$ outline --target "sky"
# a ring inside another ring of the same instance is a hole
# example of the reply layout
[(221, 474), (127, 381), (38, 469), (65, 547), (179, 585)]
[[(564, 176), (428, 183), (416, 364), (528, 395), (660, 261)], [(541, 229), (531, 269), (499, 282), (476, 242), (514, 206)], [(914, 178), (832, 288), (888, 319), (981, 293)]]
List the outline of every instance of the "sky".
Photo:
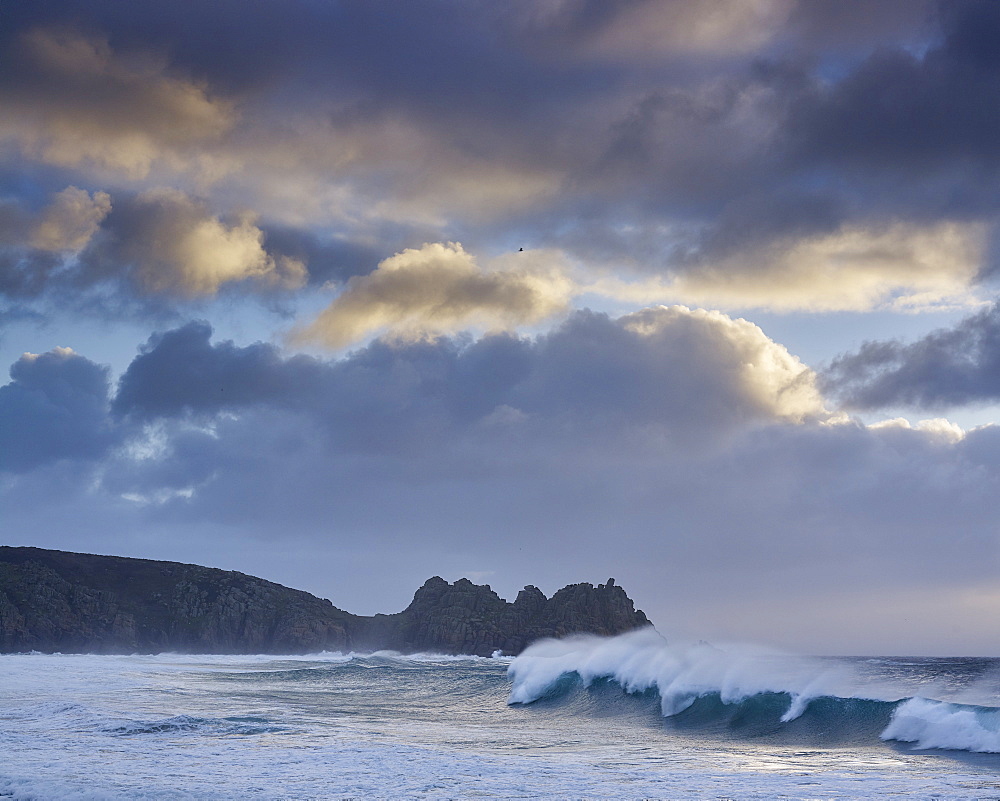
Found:
[(1000, 3), (975, 0), (505, 0), (131, 2), (124, 0), (0, 0), (0, 359), (10, 376), (0, 388), (0, 542), (186, 562), (242, 571), (315, 593), (356, 614), (400, 611), (427, 577), (472, 578), (511, 600), (525, 583), (545, 590), (615, 577), (667, 638), (750, 641), (806, 653), (1000, 655), (1000, 228)]

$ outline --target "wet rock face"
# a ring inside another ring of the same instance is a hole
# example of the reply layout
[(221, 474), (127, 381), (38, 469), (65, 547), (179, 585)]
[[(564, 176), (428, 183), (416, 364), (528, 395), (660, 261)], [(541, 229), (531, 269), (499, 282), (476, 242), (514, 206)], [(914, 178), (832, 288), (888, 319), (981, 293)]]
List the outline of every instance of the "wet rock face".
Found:
[(176, 651), (207, 653), (304, 653), (325, 650), (370, 650), (383, 649), (488, 655), (498, 650), (515, 655), (537, 638), (581, 632), (614, 635), (650, 623), (612, 579), (603, 585), (577, 584), (563, 588), (550, 599), (534, 586), (525, 586), (512, 604), (502, 599), (487, 585), (476, 585), (464, 578), (450, 584), (439, 577), (430, 578), (415, 594), (412, 603), (400, 613), (367, 617), (352, 615), (313, 595), (240, 573), (177, 563), (0, 546), (0, 652), (41, 651), (118, 653)]

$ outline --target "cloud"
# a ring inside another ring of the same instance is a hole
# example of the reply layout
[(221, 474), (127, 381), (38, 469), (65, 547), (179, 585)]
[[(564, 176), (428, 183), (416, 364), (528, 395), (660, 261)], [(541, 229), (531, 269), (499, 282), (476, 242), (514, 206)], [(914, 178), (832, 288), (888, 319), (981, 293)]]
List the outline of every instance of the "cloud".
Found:
[(572, 299), (585, 295), (643, 304), (679, 300), (699, 305), (789, 311), (878, 310), (912, 311), (982, 305), (973, 288), (986, 260), (987, 230), (983, 224), (944, 222), (922, 227), (898, 222), (873, 228), (847, 227), (832, 233), (787, 239), (733, 252), (709, 263), (693, 265), (671, 278), (630, 279), (621, 277), (593, 277), (597, 270), (573, 264), (560, 252), (527, 251), (495, 259), (482, 269), (474, 257), (457, 244), (428, 244), (419, 249), (408, 249), (383, 262), (370, 274), (351, 278), (339, 297), (311, 324), (297, 332), (298, 341), (315, 341), (338, 349), (380, 332), (405, 337), (454, 332), (469, 327), (504, 329), (531, 324), (565, 310)]
[(747, 2), (724, 0), (706, 5), (681, 2), (643, 3), (609, 3), (604, 10), (595, 10), (596, 4), (584, 2), (553, 2), (542, 4), (539, 16), (550, 26), (576, 28), (585, 44), (585, 51), (599, 56), (630, 60), (659, 58), (693, 54), (725, 56), (755, 51), (779, 33), (795, 4), (793, 0), (754, 0)]
[(928, 434), (931, 440), (935, 439), (944, 444), (956, 444), (966, 437), (966, 432), (958, 425), (944, 418), (924, 419), (914, 425), (904, 418), (895, 418), (871, 424), (868, 429), (875, 431), (911, 431), (916, 430)]
[[(7, 121), (18, 162), (39, 158), (127, 186), (129, 194), (165, 184), (202, 198), (207, 214), (238, 230), (240, 208), (254, 209), (251, 226), (228, 237), (253, 247), (253, 230), (300, 229), (300, 237), (370, 252), (371, 263), (424, 241), (461, 241), (477, 255), (519, 246), (560, 249), (597, 271), (611, 265), (640, 286), (649, 278), (643, 301), (786, 309), (859, 309), (899, 302), (919, 307), (967, 302), (966, 272), (995, 216), (993, 73), (970, 31), (992, 29), (990, 4), (964, 3), (932, 16), (925, 4), (812, 3), (771, 0), (749, 3), (518, 3), (501, 13), (479, 6), (451, 5), (447, 25), (430, 21), (421, 3), (398, 9), (363, 3), (327, 9), (295, 1), (281, 13), (254, 2), (227, 47), (208, 46), (207, 33), (225, 22), (220, 9), (133, 11), (62, 0), (43, 9), (13, 15), (0, 86), (20, 112)], [(209, 296), (223, 279), (176, 279), (172, 268), (164, 285), (146, 275), (144, 286), (179, 296)], [(940, 234), (957, 249), (955, 271), (928, 266), (912, 255)], [(248, 255), (223, 275), (259, 274), (262, 264)], [(877, 255), (895, 250), (898, 270)], [(79, 19), (79, 33), (54, 21)], [(338, 278), (369, 269), (353, 266)], [(136, 25), (149, 14), (155, 25)]]
[(215, 295), (224, 285), (251, 281), (256, 290), (295, 290), (304, 284), (308, 275), (304, 262), (293, 256), (266, 250), (264, 232), (247, 212), (226, 222), (213, 214), (206, 203), (173, 189), (148, 190), (136, 196), (124, 195), (114, 202), (106, 192), (89, 192), (72, 186), (55, 194), (50, 204), (35, 213), (11, 202), (0, 207), (0, 290), (12, 297), (38, 296), (48, 290), (72, 288), (74, 292), (108, 282), (121, 293), (164, 297), (177, 302)]
[(146, 417), (183, 415), (186, 411), (212, 414), (225, 410), (257, 404), (280, 403), (297, 395), (315, 392), (316, 379), (308, 376), (320, 371), (319, 363), (305, 355), (284, 361), (275, 347), (262, 343), (240, 348), (229, 342), (210, 345), (211, 326), (204, 322), (192, 322), (180, 328), (153, 336), (121, 377), (113, 408), (119, 413), (128, 413)]
[(191, 298), (214, 295), (224, 284), (252, 280), (266, 287), (295, 288), (305, 282), (306, 266), (293, 258), (270, 255), (263, 247), (264, 234), (247, 214), (228, 224), (212, 214), (206, 205), (177, 190), (160, 189), (147, 191), (119, 204), (107, 223), (104, 235), (83, 258), (93, 278), (127, 274), (142, 292)]
[(823, 373), (823, 385), (848, 408), (865, 409), (906, 406), (929, 409), (996, 402), (1000, 397), (1000, 312), (995, 304), (989, 309), (967, 318), (953, 328), (935, 331), (911, 343), (888, 341), (865, 342), (856, 352), (839, 356)]
[[(601, 161), (586, 166), (583, 150), (576, 151), (573, 167), (577, 220), (560, 242), (576, 258), (631, 268), (636, 279), (651, 274), (670, 286), (675, 276), (691, 293), (670, 296), (672, 300), (740, 307), (743, 281), (761, 273), (762, 295), (776, 295), (779, 308), (859, 308), (914, 292), (917, 306), (959, 292), (964, 275), (919, 276), (933, 287), (911, 287), (896, 274), (857, 272), (862, 285), (852, 294), (849, 279), (830, 287), (827, 264), (844, 245), (849, 253), (863, 236), (878, 251), (900, 234), (927, 239), (953, 225), (962, 269), (995, 222), (998, 118), (989, 99), (997, 93), (998, 72), (973, 32), (994, 30), (1000, 18), (995, 3), (954, 3), (940, 14), (899, 4), (875, 12), (870, 4), (845, 3), (830, 11), (817, 3), (797, 3), (772, 50), (759, 51), (754, 66), (715, 63), (704, 73), (688, 58), (688, 72), (665, 70), (659, 87), (637, 82), (635, 93), (620, 92), (603, 121)], [(881, 42), (863, 20), (870, 13), (878, 13)], [(540, 215), (540, 235), (559, 220)], [(815, 269), (816, 292), (808, 292), (808, 269)], [(605, 198), (603, 211), (587, 201), (587, 196)], [(782, 263), (786, 257), (804, 262), (801, 269)], [(766, 300), (750, 298), (749, 305), (772, 307)]]
[(143, 178), (157, 161), (177, 166), (192, 161), (199, 145), (215, 141), (235, 124), (235, 110), (230, 102), (210, 97), (205, 86), (169, 74), (166, 63), (150, 51), (123, 54), (113, 50), (105, 37), (85, 35), (69, 28), (35, 28), (23, 31), (6, 55), (0, 97), (7, 111), (0, 125), (0, 137), (16, 142), (25, 155), (58, 166), (92, 166), (113, 170), (133, 178)]
[(775, 49), (837, 51), (853, 48), (868, 50), (890, 37), (919, 35), (928, 20), (928, 3), (909, 0), (887, 0), (876, 6), (862, 0), (850, 0), (832, 5), (810, 0), (754, 0), (747, 2), (688, 3), (682, 0), (655, 2), (588, 2), (584, 0), (551, 0), (547, 2), (508, 3), (505, 9), (506, 23), (521, 35), (531, 37), (538, 47), (546, 46), (577, 57), (604, 58), (647, 65), (682, 59), (691, 61), (730, 60), (767, 53)]
[(52, 196), (50, 204), (39, 211), (31, 211), (15, 201), (8, 201), (0, 206), (0, 246), (8, 248), (32, 249), (44, 252), (74, 254), (80, 251), (88, 244), (111, 209), (111, 199), (107, 193), (98, 191), (91, 194), (74, 186), (70, 186)]
[(152, 338), (122, 376), (113, 406), (117, 414), (141, 420), (203, 418), (262, 407), (305, 415), (327, 429), (330, 440), (349, 450), (410, 452), (442, 438), (475, 437), (482, 427), (490, 431), (506, 430), (510, 436), (615, 436), (624, 429), (645, 430), (651, 437), (708, 442), (754, 424), (831, 420), (816, 389), (814, 374), (753, 324), (717, 313), (675, 307), (650, 309), (614, 320), (604, 315), (580, 311), (555, 330), (532, 339), (497, 333), (466, 344), (455, 340), (376, 342), (342, 359), (326, 362), (302, 356), (283, 358), (275, 347), (260, 343), (240, 349), (230, 342), (210, 344), (211, 327), (197, 322)]
[[(625, 327), (653, 340), (656, 348), (664, 354), (685, 353), (684, 360), (696, 358), (706, 374), (729, 375), (745, 398), (740, 415), (745, 420), (750, 416), (745, 409), (757, 407), (762, 417), (798, 423), (828, 419), (813, 373), (782, 346), (769, 339), (759, 327), (743, 319), (733, 319), (719, 312), (675, 306), (648, 309), (628, 315), (621, 320)], [(685, 373), (695, 372), (687, 363), (670, 366)], [(702, 393), (705, 398), (716, 399), (718, 386)], [(733, 399), (722, 399), (723, 404)]]
[(980, 305), (973, 288), (985, 262), (989, 229), (984, 224), (943, 222), (922, 226), (899, 222), (879, 227), (844, 226), (839, 231), (745, 246), (717, 259), (703, 258), (673, 278), (632, 281), (601, 279), (588, 286), (589, 291), (616, 298), (642, 302), (668, 298), (700, 305), (785, 311), (867, 311), (875, 309), (917, 311), (929, 308)]
[(523, 260), (505, 259), (502, 269), (482, 269), (473, 257), (457, 243), (433, 243), (405, 250), (381, 262), (371, 274), (350, 279), (342, 292), (316, 320), (298, 333), (299, 339), (318, 341), (332, 348), (342, 348), (380, 331), (393, 336), (409, 337), (450, 332), (471, 326), (489, 329), (500, 329), (537, 322), (566, 309), (572, 286), (559, 270), (543, 263), (544, 254), (523, 254)]
[(108, 370), (65, 348), (57, 348), (42, 355), (26, 353), (10, 368), (11, 382), (0, 388), (0, 418), (5, 422), (0, 428), (0, 471), (22, 472), (61, 459), (95, 460), (104, 455), (117, 439), (115, 428), (108, 416), (109, 387)]
[(38, 211), (33, 211), (12, 200), (0, 205), (0, 292), (11, 297), (22, 298), (41, 295), (60, 271), (74, 270), (76, 257), (88, 245), (111, 210), (111, 199), (107, 193), (98, 191), (91, 194), (73, 185), (53, 195), (49, 205)]
[(56, 195), (51, 205), (46, 208), (31, 233), (30, 244), (41, 251), (59, 251), (79, 252), (88, 244), (111, 209), (111, 199), (107, 193), (98, 191), (92, 195), (75, 187), (69, 187)]
[(932, 189), (951, 171), (975, 184), (987, 176), (975, 174), (987, 168), (992, 176), (998, 165), (996, 139), (1000, 124), (1000, 113), (983, 99), (994, 96), (1000, 84), (997, 60), (985, 43), (1000, 32), (1000, 9), (993, 2), (974, 1), (940, 5), (938, 15), (941, 25), (941, 40), (918, 55), (904, 48), (879, 48), (841, 81), (815, 84), (795, 100), (787, 132), (796, 158), (868, 170), (868, 178), (896, 174)]
[(307, 265), (309, 282), (315, 284), (341, 284), (354, 275), (366, 274), (379, 260), (384, 251), (384, 245), (378, 243), (354, 241), (345, 237), (322, 236), (305, 227), (285, 226), (273, 224), (267, 225), (259, 225), (265, 234), (263, 246), (277, 258), (284, 257)]
[(676, 307), (650, 308), (615, 320), (590, 312), (577, 312), (560, 327), (536, 340), (530, 371), (510, 395), (501, 398), (506, 411), (517, 410), (526, 414), (526, 429), (537, 420), (585, 439), (602, 440), (608, 432), (645, 431), (652, 442), (664, 436), (668, 441), (695, 441), (704, 445), (750, 426), (780, 421), (820, 420), (827, 417), (811, 371), (752, 324), (719, 313)]

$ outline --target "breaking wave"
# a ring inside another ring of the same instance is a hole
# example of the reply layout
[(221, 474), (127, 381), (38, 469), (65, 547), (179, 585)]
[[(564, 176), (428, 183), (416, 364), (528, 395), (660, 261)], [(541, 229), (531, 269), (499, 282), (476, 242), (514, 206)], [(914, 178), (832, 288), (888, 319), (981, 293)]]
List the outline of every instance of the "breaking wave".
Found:
[(883, 739), (914, 743), (917, 749), (941, 749), (988, 753), (1000, 753), (1000, 708), (942, 702), (914, 696), (897, 706), (890, 723), (881, 735)]
[(1000, 708), (924, 697), (907, 692), (913, 688), (874, 683), (848, 664), (793, 656), (754, 646), (671, 645), (651, 627), (611, 638), (581, 636), (536, 642), (510, 663), (507, 674), (513, 683), (507, 704), (573, 705), (586, 693), (590, 703), (604, 704), (604, 712), (622, 692), (644, 699), (670, 725), (679, 729), (731, 734), (742, 737), (778, 737), (832, 741), (885, 740), (912, 743), (914, 748), (1000, 753)]

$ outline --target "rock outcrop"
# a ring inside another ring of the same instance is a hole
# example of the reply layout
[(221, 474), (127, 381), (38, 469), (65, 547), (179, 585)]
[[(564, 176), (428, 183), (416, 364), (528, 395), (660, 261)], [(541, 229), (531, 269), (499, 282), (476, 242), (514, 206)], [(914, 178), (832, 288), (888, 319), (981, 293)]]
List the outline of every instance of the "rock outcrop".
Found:
[(464, 578), (450, 584), (439, 577), (433, 577), (418, 589), (411, 604), (402, 612), (392, 615), (379, 615), (366, 619), (355, 629), (354, 640), (361, 647), (380, 647), (378, 643), (393, 642), (396, 650), (488, 655), (498, 650), (515, 655), (536, 639), (582, 632), (605, 635), (616, 634), (649, 624), (645, 615), (636, 609), (623, 589), (615, 584), (613, 579), (596, 587), (588, 583), (574, 584), (561, 589), (549, 599), (537, 588), (530, 585), (521, 590), (513, 603), (504, 601), (487, 585), (477, 585)]
[(313, 595), (236, 572), (179, 563), (0, 546), (0, 652), (41, 651), (116, 653), (176, 651), (204, 653), (303, 653), (324, 650), (399, 650), (488, 655), (498, 650), (515, 655), (535, 639), (579, 632), (612, 635), (650, 624), (613, 579), (602, 585), (578, 584), (567, 586), (548, 598), (534, 586), (526, 586), (510, 604), (489, 588), (461, 578), (452, 585), (438, 577), (430, 578), (416, 593), (411, 604), (400, 613), (368, 617), (352, 615)]

